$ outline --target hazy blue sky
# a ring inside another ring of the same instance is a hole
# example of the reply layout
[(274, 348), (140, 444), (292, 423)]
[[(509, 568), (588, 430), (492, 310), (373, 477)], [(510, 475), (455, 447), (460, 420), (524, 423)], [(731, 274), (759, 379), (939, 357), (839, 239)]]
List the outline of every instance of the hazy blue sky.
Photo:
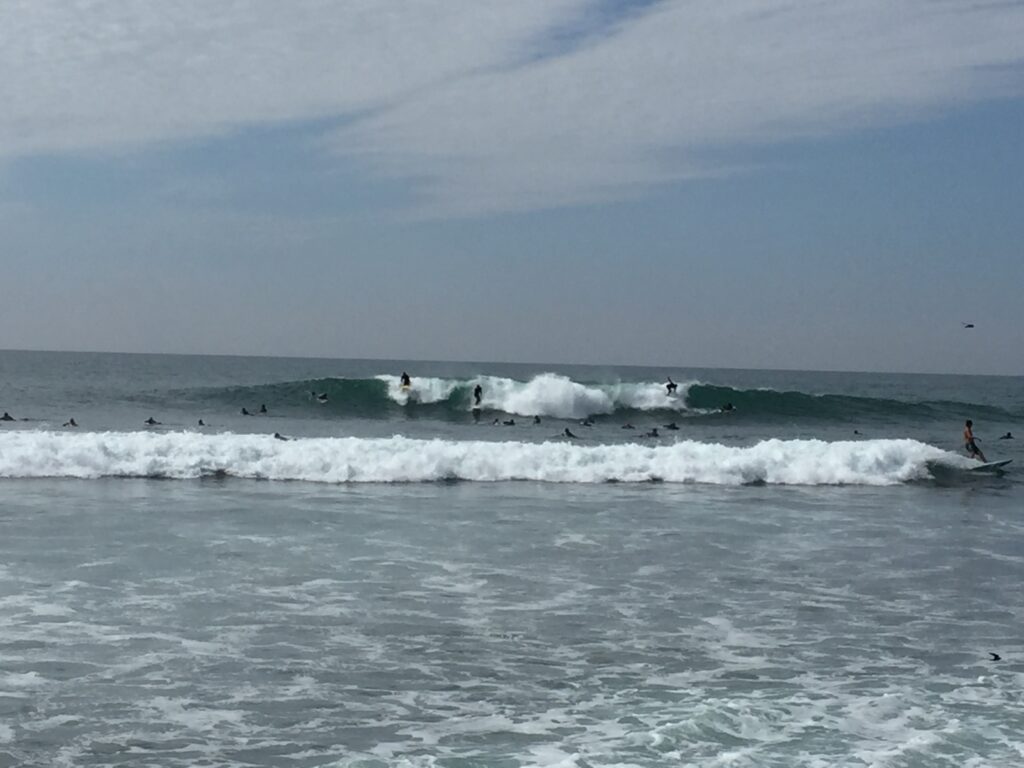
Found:
[(632, 0), (292, 0), (117, 2), (98, 0), (0, 0), (0, 348), (14, 348), (956, 372), (1024, 374), (1024, 3), (980, 0)]

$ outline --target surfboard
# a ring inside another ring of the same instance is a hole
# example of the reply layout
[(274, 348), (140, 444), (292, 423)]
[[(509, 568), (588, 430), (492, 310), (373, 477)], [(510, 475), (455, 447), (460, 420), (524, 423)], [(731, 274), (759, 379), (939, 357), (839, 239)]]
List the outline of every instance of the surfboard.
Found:
[(969, 471), (974, 472), (988, 472), (997, 471), (1008, 464), (1011, 463), (1012, 459), (1005, 459), (1007, 460), (994, 461), (981, 464), (969, 468)]

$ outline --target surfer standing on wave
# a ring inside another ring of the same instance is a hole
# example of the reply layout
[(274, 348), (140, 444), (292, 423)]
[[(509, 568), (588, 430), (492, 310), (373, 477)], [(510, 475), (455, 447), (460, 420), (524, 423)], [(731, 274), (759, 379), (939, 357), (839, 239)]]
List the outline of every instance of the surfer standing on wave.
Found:
[(400, 378), (400, 383), (402, 387), (406, 388), (411, 387), (411, 378), (407, 372), (403, 371)]
[(965, 443), (965, 449), (970, 457), (979, 459), (982, 463), (986, 463), (987, 460), (975, 441), (972, 428), (973, 424), (971, 419), (966, 420), (963, 435)]
[(666, 388), (666, 393), (670, 396), (675, 395), (678, 385), (670, 378), (672, 377), (667, 377)]
[(474, 401), (474, 406), (480, 406), (482, 399), (482, 386), (478, 383), (475, 387), (473, 391)]

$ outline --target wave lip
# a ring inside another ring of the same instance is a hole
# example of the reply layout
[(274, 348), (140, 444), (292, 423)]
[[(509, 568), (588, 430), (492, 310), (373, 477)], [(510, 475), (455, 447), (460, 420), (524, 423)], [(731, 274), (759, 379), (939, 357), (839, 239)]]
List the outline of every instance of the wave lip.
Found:
[(125, 432), (89, 433), (13, 432), (0, 435), (0, 478), (66, 477), (71, 478), (128, 477), (189, 479), (212, 476), (333, 483), (382, 483), (457, 480), (484, 482), (523, 480), (562, 483), (634, 482), (661, 481), (671, 483), (821, 485), (890, 485), (930, 478), (930, 463), (963, 469), (970, 464), (965, 458), (911, 439), (828, 442), (817, 440), (766, 440), (745, 448), (688, 441), (658, 446), (631, 444), (585, 446), (565, 441), (539, 443), (430, 440), (403, 438), (309, 438), (285, 442), (263, 435)]

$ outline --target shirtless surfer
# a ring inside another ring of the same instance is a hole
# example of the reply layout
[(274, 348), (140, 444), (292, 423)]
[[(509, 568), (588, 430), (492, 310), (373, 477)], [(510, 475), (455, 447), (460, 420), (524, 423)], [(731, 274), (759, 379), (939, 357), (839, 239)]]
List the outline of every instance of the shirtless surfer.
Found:
[(977, 445), (972, 429), (973, 423), (971, 419), (966, 420), (963, 435), (965, 443), (965, 449), (970, 457), (979, 459), (983, 463), (988, 462), (983, 453)]

